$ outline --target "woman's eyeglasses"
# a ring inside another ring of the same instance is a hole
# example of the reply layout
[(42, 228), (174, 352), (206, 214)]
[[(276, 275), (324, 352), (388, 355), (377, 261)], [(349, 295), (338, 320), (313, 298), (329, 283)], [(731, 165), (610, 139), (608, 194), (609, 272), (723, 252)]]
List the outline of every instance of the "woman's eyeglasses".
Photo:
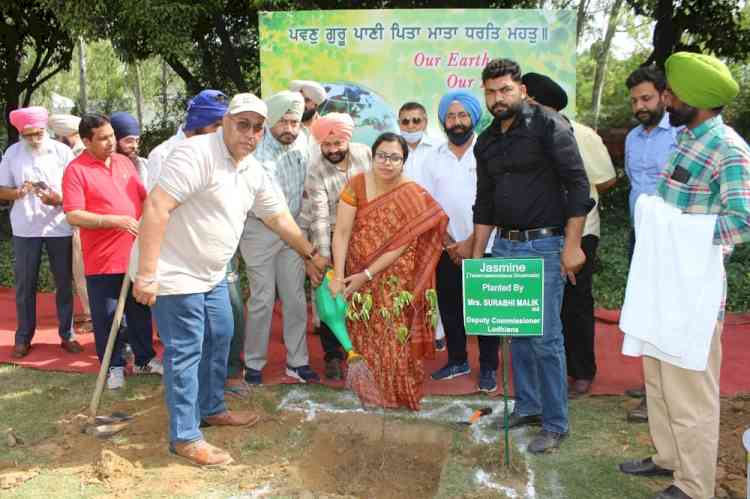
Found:
[(396, 165), (400, 164), (403, 160), (403, 156), (396, 154), (387, 154), (382, 152), (378, 152), (374, 155), (376, 161), (380, 163), (384, 163), (388, 162), (392, 164)]

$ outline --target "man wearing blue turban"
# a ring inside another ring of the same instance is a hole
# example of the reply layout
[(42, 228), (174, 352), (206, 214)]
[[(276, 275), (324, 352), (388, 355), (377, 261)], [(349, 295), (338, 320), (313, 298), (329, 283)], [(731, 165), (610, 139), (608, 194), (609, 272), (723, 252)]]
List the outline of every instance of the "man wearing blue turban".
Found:
[(157, 183), (163, 162), (177, 143), (189, 137), (211, 133), (220, 127), (222, 118), (227, 111), (228, 99), (225, 94), (217, 90), (208, 89), (200, 92), (188, 102), (185, 124), (179, 129), (173, 137), (155, 147), (148, 156), (148, 181), (145, 186), (149, 192)]
[[(461, 90), (451, 92), (442, 97), (438, 109), (439, 120), (449, 141), (435, 148), (425, 157), (424, 164), (430, 167), (423, 170), (424, 186), (442, 207), (449, 217), (449, 225), (444, 243), (445, 249), (436, 268), (436, 284), (440, 314), (444, 325), (449, 359), (445, 366), (432, 374), (434, 380), (444, 380), (470, 374), (466, 345), (467, 341), (463, 318), (462, 274), (461, 259), (471, 257), (473, 238), (472, 206), (475, 198), (477, 185), (476, 162), (473, 149), (476, 138), (475, 129), (481, 118), (482, 110), (480, 102), (469, 92)], [(478, 387), (480, 391), (491, 392), (496, 389), (496, 374), (498, 366), (499, 337), (478, 336), (480, 369)]]

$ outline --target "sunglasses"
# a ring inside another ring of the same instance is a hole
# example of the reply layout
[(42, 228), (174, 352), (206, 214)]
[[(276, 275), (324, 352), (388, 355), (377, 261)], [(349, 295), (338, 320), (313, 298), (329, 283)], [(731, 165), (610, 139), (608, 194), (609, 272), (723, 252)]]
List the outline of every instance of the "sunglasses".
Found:
[(416, 117), (412, 118), (404, 118), (400, 120), (401, 125), (404, 126), (408, 126), (410, 123), (414, 125), (419, 125), (422, 123), (423, 119), (419, 117)]

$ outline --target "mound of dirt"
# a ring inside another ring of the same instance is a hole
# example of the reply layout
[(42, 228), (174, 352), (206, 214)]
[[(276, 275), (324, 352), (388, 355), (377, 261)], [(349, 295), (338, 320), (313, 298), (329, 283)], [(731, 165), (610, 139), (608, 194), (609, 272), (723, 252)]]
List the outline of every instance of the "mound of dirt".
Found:
[(304, 488), (334, 494), (376, 498), (432, 498), (437, 491), (442, 470), (451, 442), (445, 430), (439, 425), (388, 420), (384, 420), (382, 416), (365, 414), (339, 414), (322, 420), (313, 437), (312, 444), (302, 459), (309, 465), (299, 467)]
[(119, 484), (127, 485), (137, 480), (142, 476), (143, 470), (126, 459), (107, 449), (103, 449), (93, 464), (93, 473), (98, 479), (114, 488)]
[(745, 395), (731, 399), (724, 399), (721, 403), (719, 458), (717, 470), (717, 477), (716, 497), (746, 497), (746, 452), (742, 443), (742, 435), (750, 426), (750, 396)]

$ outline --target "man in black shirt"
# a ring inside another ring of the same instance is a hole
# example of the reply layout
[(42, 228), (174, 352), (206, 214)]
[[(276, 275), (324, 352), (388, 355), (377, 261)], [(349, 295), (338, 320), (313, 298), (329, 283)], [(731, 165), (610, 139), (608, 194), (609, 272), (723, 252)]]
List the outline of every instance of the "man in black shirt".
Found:
[(586, 261), (580, 245), (586, 215), (593, 206), (589, 184), (570, 124), (555, 112), (527, 102), (519, 64), (505, 58), (488, 62), (482, 73), (486, 105), (496, 119), (478, 138), (474, 150), (477, 162), (477, 193), (474, 208), (475, 238), (472, 257), (481, 258), (492, 230), (498, 228), (492, 253), (493, 257), (540, 258), (544, 259), (544, 303), (543, 336), (513, 338), (511, 345), (514, 388), (516, 402), (509, 426), (542, 425), (542, 430), (529, 444), (529, 452), (540, 453), (558, 447), (561, 440), (568, 435), (567, 390), (565, 354), (560, 315), (565, 278), (575, 285), (575, 275)]

